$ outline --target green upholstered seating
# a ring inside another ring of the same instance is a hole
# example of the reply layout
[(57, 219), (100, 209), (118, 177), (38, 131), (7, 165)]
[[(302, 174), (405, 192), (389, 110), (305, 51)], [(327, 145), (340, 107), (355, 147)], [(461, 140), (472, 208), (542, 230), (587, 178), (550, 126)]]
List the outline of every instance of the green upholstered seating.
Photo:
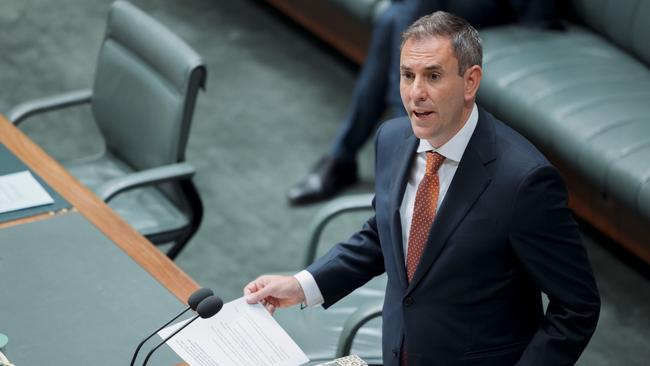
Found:
[(205, 84), (206, 70), (199, 55), (184, 42), (161, 24), (128, 2), (118, 1), (111, 6), (105, 35), (100, 50), (92, 89), (72, 92), (24, 103), (14, 108), (7, 116), (17, 125), (31, 115), (83, 104), (90, 104), (95, 122), (105, 141), (105, 149), (98, 155), (63, 163), (68, 170), (109, 204), (113, 209), (155, 244), (174, 243), (167, 253), (172, 259), (178, 254), (199, 226), (202, 216), (202, 204), (191, 179), (195, 169), (185, 161), (185, 150), (198, 90)]
[(647, 35), (650, 30), (650, 3), (636, 0), (573, 0), (575, 22), (567, 22), (567, 31), (547, 31), (516, 26), (507, 26), (488, 29), (481, 32), (484, 42), (484, 77), (479, 93), (480, 104), (530, 139), (561, 169), (571, 191), (570, 204), (580, 215), (646, 260), (650, 262), (650, 245), (647, 240), (650, 225), (650, 69), (650, 45)]

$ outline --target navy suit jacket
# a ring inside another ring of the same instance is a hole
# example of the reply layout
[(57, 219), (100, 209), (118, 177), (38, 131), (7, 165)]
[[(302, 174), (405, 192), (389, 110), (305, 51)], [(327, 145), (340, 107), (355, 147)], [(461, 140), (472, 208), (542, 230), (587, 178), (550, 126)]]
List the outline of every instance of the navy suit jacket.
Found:
[[(567, 192), (560, 174), (531, 143), (485, 111), (479, 110), (479, 120), (432, 226), (422, 258), (411, 282), (407, 281), (399, 210), (418, 144), (406, 117), (385, 122), (377, 133), (374, 214), (349, 241), (339, 244), (309, 267), (324, 297), (326, 308), (375, 276), (386, 272), (388, 277), (383, 313), (383, 356), (385, 365), (398, 366), (404, 341), (409, 366), (428, 365), (574, 365), (596, 327), (600, 305), (597, 287), (575, 222), (567, 205)], [(540, 293), (546, 293), (550, 301), (545, 314)]]

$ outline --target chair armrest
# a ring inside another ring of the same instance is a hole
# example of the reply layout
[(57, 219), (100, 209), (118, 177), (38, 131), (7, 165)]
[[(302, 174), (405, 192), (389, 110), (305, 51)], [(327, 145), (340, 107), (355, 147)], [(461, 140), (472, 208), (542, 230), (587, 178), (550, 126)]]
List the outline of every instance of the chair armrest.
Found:
[(371, 320), (382, 315), (383, 301), (376, 301), (368, 303), (361, 306), (347, 318), (340, 335), (335, 357), (337, 358), (349, 355), (352, 347), (355, 336), (361, 327)]
[(91, 102), (92, 96), (92, 89), (84, 89), (37, 99), (21, 103), (13, 108), (8, 112), (7, 117), (14, 125), (17, 125), (27, 118), (33, 115), (46, 112), (69, 107)]
[(107, 202), (116, 195), (124, 191), (140, 187), (166, 182), (186, 179), (192, 177), (195, 173), (195, 169), (188, 163), (182, 162), (149, 169), (136, 172), (112, 179), (106, 182), (99, 187), (96, 192), (101, 199)]
[(311, 264), (315, 258), (322, 233), (327, 224), (333, 219), (338, 216), (345, 213), (350, 212), (368, 210), (372, 209), (372, 201), (375, 194), (358, 194), (354, 195), (344, 196), (331, 201), (319, 210), (311, 224), (309, 245), (305, 262), (305, 267)]

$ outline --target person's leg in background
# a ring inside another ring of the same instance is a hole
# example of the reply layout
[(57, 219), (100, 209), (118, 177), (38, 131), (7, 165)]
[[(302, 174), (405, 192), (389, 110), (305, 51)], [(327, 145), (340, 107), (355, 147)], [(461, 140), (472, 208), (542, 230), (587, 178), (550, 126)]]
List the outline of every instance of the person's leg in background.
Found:
[(355, 162), (357, 154), (363, 144), (369, 139), (376, 124), (387, 108), (388, 96), (388, 91), (393, 89), (390, 84), (398, 80), (399, 56), (399, 39), (402, 28), (400, 24), (407, 23), (402, 19), (411, 17), (405, 14), (408, 10), (403, 2), (392, 3), (377, 21), (369, 47), (368, 55), (357, 79), (351, 101), (349, 113), (337, 134), (330, 153), (335, 160), (348, 163)]
[[(367, 140), (373, 135), (375, 128), (386, 109), (390, 108), (395, 116), (400, 116), (405, 114), (399, 95), (399, 56), (400, 34), (416, 17), (435, 7), (437, 0), (409, 0), (402, 2), (393, 2), (375, 23), (366, 60), (356, 81), (348, 114), (337, 134), (330, 153), (319, 160), (306, 177), (289, 189), (287, 195), (290, 204), (295, 205), (311, 203), (330, 198), (341, 190), (357, 182), (358, 178), (356, 157), (359, 151)], [(426, 7), (420, 3), (427, 3)]]

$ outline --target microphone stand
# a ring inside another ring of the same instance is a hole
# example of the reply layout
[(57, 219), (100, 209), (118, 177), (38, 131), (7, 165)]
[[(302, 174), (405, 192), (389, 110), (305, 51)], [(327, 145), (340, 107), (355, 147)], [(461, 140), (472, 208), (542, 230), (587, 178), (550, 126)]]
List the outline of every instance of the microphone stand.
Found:
[(196, 315), (196, 316), (192, 318), (189, 322), (186, 323), (167, 337), (149, 352), (146, 357), (144, 361), (142, 366), (146, 366), (147, 363), (149, 359), (156, 350), (164, 344), (170, 339), (190, 324), (200, 317), (200, 315)]
[(130, 366), (133, 366), (140, 350), (146, 341), (153, 337), (153, 336), (161, 330), (169, 325), (192, 308), (189, 307), (187, 308), (172, 319), (163, 325), (146, 338), (142, 341), (140, 343), (137, 347), (133, 355), (133, 357), (131, 361)]

